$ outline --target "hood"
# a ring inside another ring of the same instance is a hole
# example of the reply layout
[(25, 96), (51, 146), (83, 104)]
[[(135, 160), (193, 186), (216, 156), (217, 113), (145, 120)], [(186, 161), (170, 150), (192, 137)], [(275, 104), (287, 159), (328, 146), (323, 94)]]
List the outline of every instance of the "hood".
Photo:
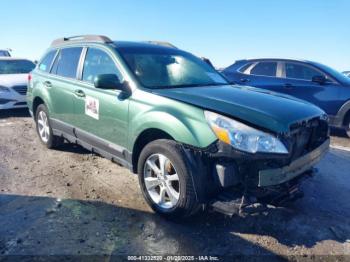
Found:
[(1, 86), (10, 87), (20, 85), (27, 85), (28, 81), (28, 74), (0, 74), (0, 84)]
[(305, 101), (294, 98), (290, 96), (272, 92), (265, 90), (251, 87), (235, 86), (225, 85), (223, 86), (197, 87), (181, 88), (173, 88), (152, 90), (152, 92), (158, 95), (173, 99), (190, 104), (231, 117), (235, 119), (250, 123), (255, 126), (270, 130), (277, 133), (289, 132), (291, 124), (316, 117), (325, 114), (321, 109)]

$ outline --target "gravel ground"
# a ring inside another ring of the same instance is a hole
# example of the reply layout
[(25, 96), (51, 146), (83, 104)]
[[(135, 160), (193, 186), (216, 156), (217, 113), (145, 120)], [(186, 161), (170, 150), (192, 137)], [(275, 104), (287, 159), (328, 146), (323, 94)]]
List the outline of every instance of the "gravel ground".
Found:
[(139, 189), (137, 177), (125, 169), (72, 144), (66, 144), (56, 150), (48, 150), (41, 145), (35, 131), (33, 122), (25, 110), (0, 112), (0, 253), (5, 260), (10, 255), (100, 255), (108, 258), (112, 255), (200, 255), (241, 256), (246, 259), (288, 260), (306, 261), (339, 259), (341, 261), (350, 261), (350, 139), (344, 138), (342, 132), (334, 131), (332, 139), (332, 149), (318, 166), (320, 172), (304, 184), (305, 197), (292, 205), (289, 210), (274, 210), (265, 215), (229, 218), (217, 213), (203, 212), (189, 221), (180, 223), (169, 222), (154, 214), (145, 203)]

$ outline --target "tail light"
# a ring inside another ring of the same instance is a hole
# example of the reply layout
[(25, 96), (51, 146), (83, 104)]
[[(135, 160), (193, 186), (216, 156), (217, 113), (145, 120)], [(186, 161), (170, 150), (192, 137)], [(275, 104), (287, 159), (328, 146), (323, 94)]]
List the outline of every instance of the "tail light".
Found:
[(31, 73), (29, 73), (27, 78), (28, 80), (27, 87), (29, 88), (33, 88), (31, 80), (32, 80), (32, 76)]

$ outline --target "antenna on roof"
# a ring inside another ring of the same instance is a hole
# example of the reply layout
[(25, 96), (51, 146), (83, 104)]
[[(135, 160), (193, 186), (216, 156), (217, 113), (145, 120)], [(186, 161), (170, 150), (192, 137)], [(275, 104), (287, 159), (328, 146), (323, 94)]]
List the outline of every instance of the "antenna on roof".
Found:
[(61, 38), (57, 39), (52, 42), (51, 46), (56, 46), (64, 43), (71, 42), (91, 42), (108, 43), (112, 43), (113, 41), (109, 38), (107, 36), (99, 35), (81, 35), (77, 36), (74, 36)]

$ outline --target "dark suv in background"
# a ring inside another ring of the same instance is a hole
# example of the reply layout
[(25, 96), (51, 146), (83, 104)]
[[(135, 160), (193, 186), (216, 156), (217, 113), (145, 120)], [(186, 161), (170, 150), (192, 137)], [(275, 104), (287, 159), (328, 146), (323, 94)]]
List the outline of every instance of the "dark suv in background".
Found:
[(249, 60), (239, 60), (221, 72), (232, 82), (243, 85), (248, 85), (286, 94), (308, 101), (322, 108), (330, 116), (330, 125), (334, 127), (343, 128), (347, 131), (348, 136), (350, 137), (350, 79), (336, 70), (322, 64), (316, 62), (285, 59), (253, 59)]

